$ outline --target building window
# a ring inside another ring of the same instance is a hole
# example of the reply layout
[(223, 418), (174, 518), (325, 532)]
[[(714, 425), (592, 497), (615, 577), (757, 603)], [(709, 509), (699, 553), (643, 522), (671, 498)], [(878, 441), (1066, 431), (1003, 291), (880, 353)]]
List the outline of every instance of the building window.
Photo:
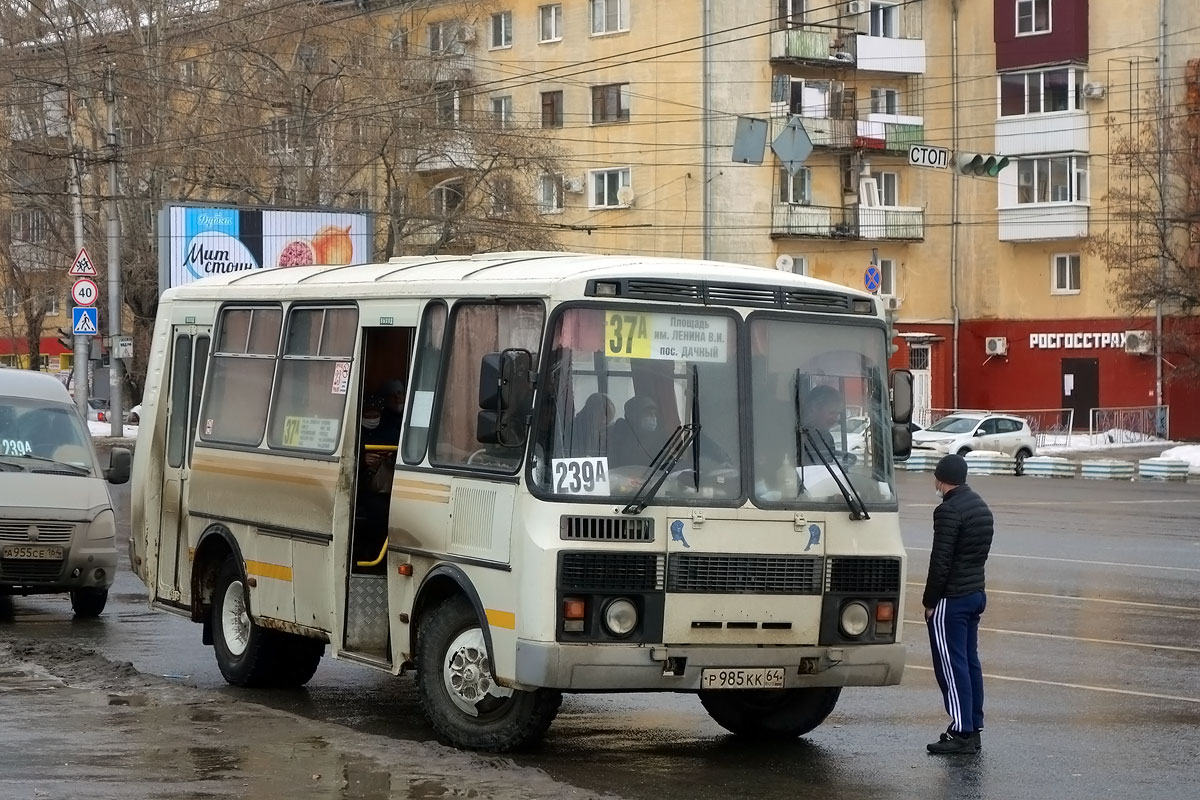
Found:
[(490, 215), (496, 217), (505, 217), (511, 215), (515, 209), (515, 191), (512, 180), (505, 176), (499, 176), (491, 180), (491, 198)]
[(908, 369), (916, 371), (928, 371), (931, 367), (931, 347), (928, 345), (910, 345), (909, 352), (909, 364)]
[(198, 65), (196, 61), (190, 60), (186, 60), (179, 63), (180, 75), (182, 83), (187, 86), (192, 86), (196, 84), (198, 80)]
[(44, 313), (49, 316), (57, 316), (60, 312), (60, 301), (58, 295), (54, 293), (48, 293), (44, 298)]
[(296, 66), (310, 72), (314, 71), (318, 64), (320, 57), (319, 49), (315, 45), (308, 43), (300, 43), (297, 47), (295, 60)]
[(843, 155), (839, 157), (839, 169), (841, 177), (841, 190), (844, 195), (853, 194), (857, 192), (857, 174), (854, 161), (854, 157), (850, 155)]
[(899, 6), (888, 3), (871, 2), (869, 10), (870, 21), (869, 28), (869, 35), (875, 37), (898, 38), (899, 32), (899, 18), (900, 10)]
[(389, 42), (389, 49), (392, 54), (401, 57), (407, 56), (408, 52), (409, 35), (407, 29), (399, 28), (392, 32)]
[(500, 127), (505, 128), (511, 127), (513, 122), (513, 102), (511, 96), (501, 96), (491, 98), (492, 114), (496, 122)]
[(46, 216), (40, 209), (14, 210), (11, 215), (11, 238), (13, 242), (34, 243), (41, 243), (46, 241), (48, 237)]
[(1004, 74), (1000, 76), (1000, 116), (1014, 116), (1079, 110), (1082, 106), (1082, 90), (1085, 74), (1083, 69), (1062, 67), (1054, 69), (1030, 72)]
[(783, 204), (802, 205), (807, 205), (811, 203), (811, 186), (812, 176), (811, 169), (804, 167), (798, 170), (794, 175), (789, 173), (786, 167), (781, 166), (779, 170), (779, 183), (780, 189), (779, 202)]
[(1017, 162), (1017, 204), (1048, 203), (1085, 203), (1088, 198), (1088, 160), (1086, 156), (1058, 156), (1021, 160)]
[(562, 27), (563, 11), (561, 3), (540, 6), (538, 10), (539, 22), (539, 42), (545, 42), (561, 41), (562, 37)]
[(454, 180), (440, 185), (434, 188), (431, 198), (431, 210), (435, 216), (448, 217), (454, 214), (463, 204), (465, 196), (464, 184), (460, 181)]
[(590, 0), (591, 18), (591, 34), (601, 34), (625, 31), (629, 30), (629, 0)]
[(881, 205), (887, 207), (895, 207), (899, 206), (899, 174), (892, 172), (883, 172), (878, 174), (878, 183)]
[(802, 25), (804, 21), (805, 7), (806, 0), (778, 0), (778, 20), (781, 27), (797, 27)]
[(454, 124), (460, 120), (460, 91), (456, 88), (444, 88), (436, 97), (436, 118), (439, 123), (446, 124)]
[(630, 92), (628, 83), (603, 85), (592, 87), (592, 123), (628, 122), (630, 117)]
[(1081, 255), (1077, 253), (1070, 254), (1057, 254), (1053, 256), (1052, 283), (1052, 294), (1078, 294), (1080, 290)]
[(490, 45), (492, 49), (512, 47), (512, 11), (505, 11), (491, 15), (491, 41)]
[(461, 26), (458, 21), (445, 20), (439, 22), (431, 23), (428, 28), (429, 38), (429, 52), (434, 55), (453, 53), (459, 38), (458, 34)]
[(896, 269), (895, 260), (891, 258), (883, 258), (879, 260), (878, 265), (881, 275), (879, 294), (885, 296), (895, 296), (896, 292)]
[(877, 114), (896, 115), (900, 114), (899, 90), (889, 88), (873, 87), (871, 91), (871, 113)]
[(631, 169), (627, 167), (614, 169), (593, 171), (589, 174), (592, 186), (592, 208), (618, 208), (629, 206), (628, 198), (621, 198), (621, 189), (628, 189), (631, 185)]
[(564, 194), (565, 184), (564, 177), (559, 174), (544, 174), (540, 177), (539, 186), (539, 210), (541, 214), (557, 213), (562, 211), (564, 207)]
[(1016, 0), (1016, 17), (1017, 35), (1031, 35), (1045, 33), (1051, 31), (1051, 0)]
[(267, 122), (267, 153), (274, 155), (291, 153), (300, 148), (302, 136), (302, 127), (298, 118), (287, 116), (273, 118)]
[(4, 307), (6, 316), (11, 317), (15, 317), (18, 312), (19, 301), (18, 292), (15, 287), (6, 287), (4, 294)]
[(541, 92), (541, 127), (546, 128), (562, 128), (564, 115), (563, 104), (563, 91)]

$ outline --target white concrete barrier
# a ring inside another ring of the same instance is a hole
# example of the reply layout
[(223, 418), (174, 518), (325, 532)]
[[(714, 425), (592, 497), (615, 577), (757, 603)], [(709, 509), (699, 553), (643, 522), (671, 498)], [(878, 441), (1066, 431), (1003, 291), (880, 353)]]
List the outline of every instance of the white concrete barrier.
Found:
[(914, 449), (907, 460), (902, 464), (907, 471), (933, 471), (943, 454), (934, 451), (922, 449)]
[(1138, 462), (1138, 474), (1141, 479), (1152, 480), (1187, 481), (1190, 464), (1186, 461), (1159, 457), (1143, 459)]
[(965, 457), (968, 467), (968, 475), (1015, 475), (1015, 457), (995, 451), (981, 451), (970, 451)]
[(1095, 459), (1081, 461), (1080, 472), (1081, 477), (1088, 479), (1103, 479), (1132, 480), (1136, 473), (1136, 465), (1132, 462), (1113, 459)]
[(1074, 461), (1062, 457), (1040, 456), (1026, 458), (1024, 465), (1024, 474), (1031, 477), (1072, 478), (1077, 475), (1077, 465)]

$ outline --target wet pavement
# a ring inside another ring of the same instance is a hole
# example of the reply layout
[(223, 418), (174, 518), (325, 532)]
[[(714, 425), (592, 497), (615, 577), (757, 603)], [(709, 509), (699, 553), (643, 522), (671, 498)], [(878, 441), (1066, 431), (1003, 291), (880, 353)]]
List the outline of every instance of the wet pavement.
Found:
[(541, 748), (509, 758), (480, 757), (433, 745), (408, 676), (397, 679), (326, 658), (308, 689), (295, 692), (244, 691), (225, 686), (195, 624), (147, 608), (142, 584), (122, 570), (107, 612), (99, 620), (74, 622), (65, 598), (14, 598), (11, 619), (0, 624), (0, 797), (175, 798), (249, 796), (317, 798), (514, 797), (589, 797), (604, 793), (641, 800), (814, 796), (828, 798), (1194, 797), (1200, 774), (1200, 485), (981, 477), (974, 483), (996, 510), (999, 530), (988, 567), (989, 605), (980, 635), (989, 711), (981, 755), (947, 759), (928, 756), (923, 748), (945, 725), (917, 605), (931, 538), (932, 478), (927, 474), (901, 474), (902, 523), (909, 554), (908, 667), (900, 687), (846, 690), (833, 716), (803, 741), (747, 743), (725, 734), (690, 695), (571, 695)]

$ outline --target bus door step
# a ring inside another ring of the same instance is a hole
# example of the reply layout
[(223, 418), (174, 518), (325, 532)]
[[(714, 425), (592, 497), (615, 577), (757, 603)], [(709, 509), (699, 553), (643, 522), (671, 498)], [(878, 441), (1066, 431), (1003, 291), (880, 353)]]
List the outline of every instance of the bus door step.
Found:
[(376, 653), (387, 653), (389, 624), (387, 581), (387, 575), (351, 575), (348, 590), (348, 606), (345, 639), (346, 650)]

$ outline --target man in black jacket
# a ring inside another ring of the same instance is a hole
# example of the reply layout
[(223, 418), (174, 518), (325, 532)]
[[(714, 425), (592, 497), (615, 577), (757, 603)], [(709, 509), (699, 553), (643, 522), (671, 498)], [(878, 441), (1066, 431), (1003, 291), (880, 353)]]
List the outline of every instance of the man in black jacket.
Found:
[(931, 646), (934, 670), (951, 723), (938, 741), (927, 746), (929, 752), (937, 754), (973, 753), (980, 751), (984, 696), (981, 664), (978, 655), (978, 632), (981, 615), (986, 608), (985, 565), (993, 536), (994, 521), (992, 513), (983, 499), (966, 484), (967, 464), (961, 456), (950, 454), (940, 460), (935, 470), (935, 489), (943, 499), (934, 512), (934, 535), (923, 601)]

